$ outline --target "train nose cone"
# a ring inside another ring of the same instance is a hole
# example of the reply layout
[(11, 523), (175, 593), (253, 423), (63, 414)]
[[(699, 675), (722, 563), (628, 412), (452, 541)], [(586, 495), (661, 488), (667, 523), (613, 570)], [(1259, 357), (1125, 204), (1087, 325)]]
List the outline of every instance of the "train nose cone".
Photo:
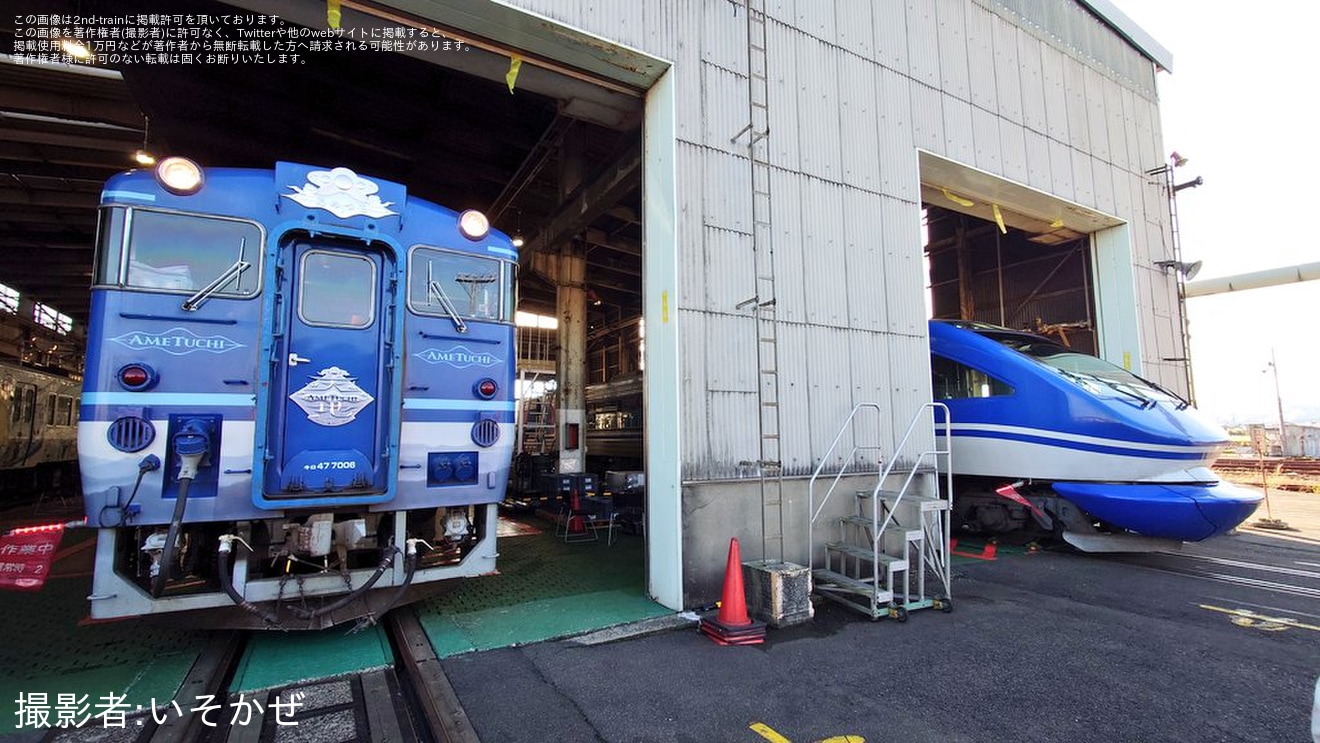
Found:
[(1263, 497), (1254, 491), (1221, 482), (1210, 484), (1117, 483), (1053, 483), (1053, 489), (1083, 510), (1106, 523), (1149, 537), (1189, 541), (1200, 541), (1228, 531), (1250, 516)]
[(1222, 482), (1213, 486), (1202, 488), (1196, 488), (1197, 492), (1191, 494), (1205, 518), (1217, 527), (1214, 534), (1225, 533), (1243, 522), (1256, 510), (1263, 498), (1262, 494), (1253, 490)]

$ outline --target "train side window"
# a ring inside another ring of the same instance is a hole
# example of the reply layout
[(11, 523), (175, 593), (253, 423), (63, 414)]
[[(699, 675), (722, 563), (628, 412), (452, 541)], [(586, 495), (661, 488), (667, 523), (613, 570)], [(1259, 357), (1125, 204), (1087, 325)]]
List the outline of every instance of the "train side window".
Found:
[(136, 288), (193, 293), (219, 278), (241, 260), (249, 265), (216, 291), (217, 296), (251, 297), (257, 293), (261, 272), (262, 237), (258, 225), (235, 220), (133, 209), (128, 219), (129, 247), (125, 285)]
[(120, 206), (101, 210), (95, 261), (95, 283), (105, 285), (116, 285), (120, 283), (120, 274), (123, 252), (124, 225), (127, 210)]
[(418, 246), (411, 251), (409, 262), (408, 297), (409, 308), (419, 314), (445, 317), (449, 314), (446, 303), (462, 317), (471, 319), (509, 321), (512, 317), (513, 298), (512, 283), (513, 269), (504, 262), (482, 256)]
[(1014, 389), (1004, 382), (979, 370), (944, 357), (932, 354), (931, 358), (932, 370), (932, 392), (935, 399), (983, 398), (1009, 395), (1013, 394)]
[(34, 385), (21, 383), (16, 385), (13, 395), (11, 407), (11, 423), (25, 423), (32, 422), (35, 416), (36, 398), (37, 391)]
[(302, 321), (310, 325), (356, 328), (367, 328), (373, 323), (376, 301), (376, 265), (372, 260), (359, 254), (334, 252), (323, 250), (309, 250), (302, 257), (299, 275), (299, 315)]
[(72, 398), (65, 395), (56, 395), (54, 401), (52, 420), (53, 425), (60, 426), (68, 426), (72, 424)]

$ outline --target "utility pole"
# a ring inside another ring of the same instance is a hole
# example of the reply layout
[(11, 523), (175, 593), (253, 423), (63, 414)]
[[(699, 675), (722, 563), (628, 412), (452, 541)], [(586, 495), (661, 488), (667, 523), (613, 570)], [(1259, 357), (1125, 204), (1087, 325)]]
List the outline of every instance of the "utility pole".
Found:
[(1275, 352), (1273, 348), (1271, 350), (1271, 361), (1269, 365), (1273, 371), (1278, 417), (1280, 428), (1280, 455), (1285, 458), (1288, 456), (1287, 445), (1286, 427), (1279, 384), (1277, 364), (1275, 358)]

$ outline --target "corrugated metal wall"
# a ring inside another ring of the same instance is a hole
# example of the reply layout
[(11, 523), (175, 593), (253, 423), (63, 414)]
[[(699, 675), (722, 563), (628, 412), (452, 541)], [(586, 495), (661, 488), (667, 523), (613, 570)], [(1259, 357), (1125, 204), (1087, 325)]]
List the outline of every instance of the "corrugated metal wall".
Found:
[[(877, 400), (892, 410), (895, 436), (929, 395), (917, 147), (1120, 217), (1130, 222), (1146, 372), (1172, 387), (1181, 385), (1179, 366), (1160, 359), (1182, 357), (1174, 284), (1150, 263), (1170, 256), (1167, 195), (1143, 172), (1164, 164), (1152, 64), (1082, 6), (1069, 0), (833, 0), (767, 0), (772, 223), (778, 290), (783, 456), (788, 474), (810, 472), (853, 404)], [(729, 141), (747, 122), (747, 30), (741, 3), (718, 0), (511, 0), (514, 5), (675, 62), (680, 284), (676, 299), (681, 333), (683, 478), (692, 481), (745, 476), (739, 464), (758, 455), (755, 323), (735, 305), (753, 295), (750, 167), (744, 140)]]

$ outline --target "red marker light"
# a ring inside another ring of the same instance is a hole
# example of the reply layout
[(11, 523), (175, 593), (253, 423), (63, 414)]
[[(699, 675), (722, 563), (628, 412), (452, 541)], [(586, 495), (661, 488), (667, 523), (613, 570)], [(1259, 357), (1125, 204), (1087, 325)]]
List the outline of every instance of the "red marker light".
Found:
[(487, 378), (478, 382), (475, 389), (476, 395), (484, 399), (492, 399), (498, 390), (498, 386), (494, 380)]
[(154, 370), (143, 364), (134, 363), (121, 367), (118, 373), (119, 382), (126, 389), (133, 391), (143, 390), (152, 387), (157, 379)]

